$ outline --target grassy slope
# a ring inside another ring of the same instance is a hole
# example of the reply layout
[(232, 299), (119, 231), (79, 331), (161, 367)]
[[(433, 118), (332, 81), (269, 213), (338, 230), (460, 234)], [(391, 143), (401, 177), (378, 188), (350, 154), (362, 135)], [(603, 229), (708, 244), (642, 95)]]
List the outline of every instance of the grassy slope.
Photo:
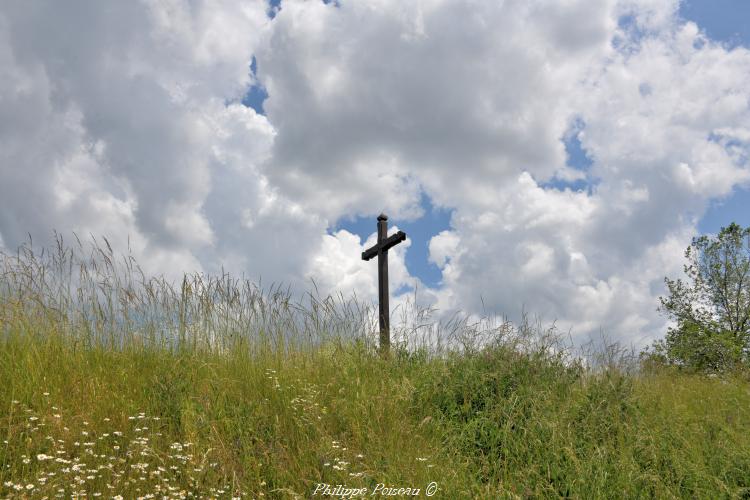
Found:
[(15, 495), (18, 484), (32, 497), (81, 491), (128, 498), (149, 493), (178, 495), (180, 491), (219, 497), (241, 492), (251, 497), (309, 497), (317, 482), (374, 488), (377, 483), (424, 488), (431, 480), (439, 484), (438, 498), (539, 496), (606, 497), (747, 497), (750, 486), (750, 385), (747, 378), (714, 379), (668, 373), (634, 377), (611, 371), (595, 376), (542, 357), (515, 354), (499, 347), (471, 356), (452, 355), (433, 359), (413, 354), (384, 361), (359, 345), (335, 343), (308, 352), (211, 355), (197, 352), (171, 353), (164, 350), (132, 350), (76, 349), (52, 335), (34, 340), (13, 335), (0, 348), (0, 427), (0, 475), (0, 497)]
[[(24, 247), (14, 256), (0, 255), (0, 497), (67, 498), (75, 494), (107, 497), (170, 496), (277, 498), (311, 497), (318, 482), (374, 489), (379, 484), (423, 489), (434, 480), (440, 488), (435, 498), (571, 497), (580, 498), (750, 498), (750, 379), (747, 373), (718, 378), (664, 371), (633, 376), (613, 368), (594, 373), (553, 356), (541, 329), (533, 339), (526, 324), (480, 327), (459, 321), (424, 330), (430, 316), (421, 310), (412, 310), (412, 340), (421, 332), (447, 332), (469, 350), (397, 351), (388, 361), (378, 357), (361, 332), (372, 331), (373, 312), (354, 302), (304, 298), (310, 304), (293, 303), (278, 288), (265, 292), (244, 281), (191, 274), (176, 287), (162, 279), (147, 279), (130, 257), (118, 261), (109, 247), (67, 249), (59, 238), (57, 249), (40, 257)], [(479, 349), (469, 341), (481, 333), (494, 347)]]

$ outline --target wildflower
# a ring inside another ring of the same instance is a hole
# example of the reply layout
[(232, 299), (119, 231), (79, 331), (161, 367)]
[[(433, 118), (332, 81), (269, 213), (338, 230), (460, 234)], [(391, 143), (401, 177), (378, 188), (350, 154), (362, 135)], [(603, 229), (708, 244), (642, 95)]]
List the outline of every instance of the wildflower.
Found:
[(43, 461), (48, 460), (54, 458), (45, 454), (37, 454), (36, 457), (38, 461)]

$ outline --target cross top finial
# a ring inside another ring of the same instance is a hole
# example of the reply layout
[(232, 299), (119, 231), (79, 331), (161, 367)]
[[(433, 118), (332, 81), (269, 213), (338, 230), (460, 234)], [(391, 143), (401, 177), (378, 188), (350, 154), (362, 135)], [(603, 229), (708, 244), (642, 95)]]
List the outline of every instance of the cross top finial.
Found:
[(386, 215), (383, 213), (381, 213), (377, 218), (378, 221), (387, 221), (388, 219), (387, 215)]

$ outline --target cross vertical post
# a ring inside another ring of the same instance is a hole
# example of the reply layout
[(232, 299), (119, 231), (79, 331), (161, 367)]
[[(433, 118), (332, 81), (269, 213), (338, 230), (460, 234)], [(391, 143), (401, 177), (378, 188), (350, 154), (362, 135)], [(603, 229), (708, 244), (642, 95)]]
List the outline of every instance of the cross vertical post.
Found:
[[(380, 341), (381, 350), (387, 352), (390, 347), (390, 326), (389, 303), (388, 270), (388, 252), (381, 249), (378, 253), (378, 273), (379, 307)], [(377, 219), (378, 243), (379, 247), (387, 237), (387, 216), (381, 213)]]
[(388, 217), (381, 213), (377, 219), (377, 233), (378, 235), (377, 244), (366, 251), (362, 252), (362, 259), (366, 261), (378, 256), (379, 314), (380, 338), (380, 349), (383, 354), (387, 354), (390, 348), (390, 324), (389, 301), (388, 274), (388, 257), (387, 253), (390, 248), (405, 240), (407, 235), (402, 231), (399, 231), (390, 237), (387, 236), (387, 223)]

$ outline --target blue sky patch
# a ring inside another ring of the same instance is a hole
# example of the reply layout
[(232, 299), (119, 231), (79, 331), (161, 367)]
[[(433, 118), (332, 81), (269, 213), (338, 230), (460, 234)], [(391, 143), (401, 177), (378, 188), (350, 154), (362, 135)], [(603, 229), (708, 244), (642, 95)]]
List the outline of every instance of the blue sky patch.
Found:
[(547, 189), (556, 189), (561, 191), (568, 189), (575, 191), (585, 191), (589, 194), (592, 194), (592, 189), (598, 182), (592, 179), (588, 173), (593, 162), (584, 149), (579, 138), (579, 132), (585, 128), (585, 124), (582, 120), (576, 119), (568, 131), (562, 139), (565, 147), (567, 157), (566, 166), (586, 173), (586, 178), (573, 181), (566, 181), (555, 177), (547, 181), (539, 183), (540, 187)]
[(710, 202), (709, 207), (700, 221), (699, 220), (698, 229), (701, 234), (718, 234), (721, 228), (728, 226), (731, 222), (735, 222), (743, 227), (750, 227), (750, 189), (735, 188), (732, 194), (728, 197), (724, 199), (715, 199)]
[[(263, 103), (268, 96), (266, 89), (261, 84), (257, 83), (250, 87), (242, 99), (242, 104), (247, 107), (253, 108), (258, 114), (265, 115), (263, 107)], [(255, 57), (253, 56), (250, 66), (251, 73), (257, 82), (257, 62)]]
[(685, 20), (693, 21), (712, 39), (721, 42), (730, 47), (735, 47), (739, 45), (750, 47), (750, 1), (746, 0), (683, 0), (680, 5), (679, 14)]
[[(451, 210), (434, 206), (429, 196), (423, 192), (420, 203), (425, 213), (421, 218), (410, 222), (389, 218), (389, 233), (392, 233), (392, 227), (396, 225), (405, 232), (411, 241), (411, 245), (407, 250), (405, 259), (407, 268), (410, 274), (419, 278), (429, 287), (438, 287), (442, 278), (442, 274), (439, 268), (428, 260), (430, 239), (441, 231), (450, 229)], [(363, 241), (377, 230), (376, 216), (362, 217), (358, 216), (353, 218), (343, 218), (338, 221), (333, 229), (329, 229), (329, 233), (344, 229), (359, 236)]]
[(281, 9), (281, 0), (269, 0), (268, 4), (268, 8), (266, 12), (269, 18), (273, 19)]

